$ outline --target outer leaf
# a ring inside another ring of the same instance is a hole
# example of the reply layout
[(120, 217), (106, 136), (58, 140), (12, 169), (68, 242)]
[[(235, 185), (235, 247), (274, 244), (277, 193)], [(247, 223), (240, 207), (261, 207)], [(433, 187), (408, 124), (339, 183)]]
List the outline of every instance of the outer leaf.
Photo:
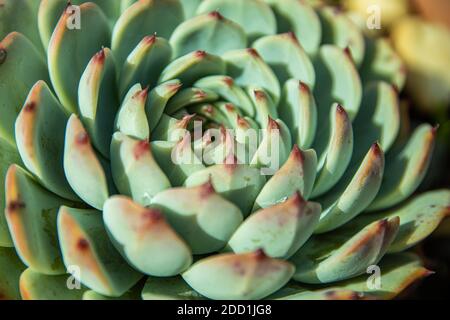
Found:
[(109, 47), (110, 33), (107, 18), (98, 6), (93, 3), (85, 3), (80, 6), (80, 14), (83, 18), (81, 30), (67, 27), (73, 18), (71, 10), (65, 10), (55, 28), (48, 47), (48, 62), (51, 81), (58, 97), (63, 106), (69, 113), (77, 111), (78, 87), (81, 77), (90, 59), (103, 47)]
[(106, 201), (104, 207), (103, 218), (105, 225), (117, 248), (125, 259), (134, 267), (141, 272), (151, 275), (162, 277), (173, 276), (178, 274), (187, 269), (192, 262), (192, 256), (190, 248), (187, 245), (173, 230), (171, 226), (167, 223), (160, 211), (152, 209), (145, 208), (135, 203), (131, 199), (121, 196), (117, 196), (111, 198)]
[(68, 182), (77, 195), (85, 202), (95, 208), (101, 209), (109, 194), (115, 192), (110, 175), (109, 165), (105, 161), (101, 162), (99, 158), (93, 149), (88, 134), (83, 127), (79, 119), (73, 114), (67, 123), (66, 136), (64, 155), (64, 168)]
[(38, 272), (51, 275), (60, 274), (64, 273), (65, 269), (62, 261), (56, 234), (56, 217), (57, 211), (62, 204), (67, 204), (65, 201), (44, 189), (24, 170), (16, 165), (12, 165), (8, 171), (6, 178), (6, 208), (5, 213), (11, 235), (16, 249), (20, 257), (25, 264)]
[(242, 49), (246, 47), (247, 43), (246, 35), (240, 25), (223, 17), (218, 11), (213, 12), (192, 18), (180, 24), (174, 31), (170, 39), (170, 43), (174, 50), (174, 56), (179, 57), (197, 50), (204, 50), (212, 54), (221, 55), (230, 50), (237, 49)]
[(21, 273), (26, 267), (21, 261), (13, 248), (8, 248), (0, 247), (0, 300), (20, 300), (19, 282), (19, 278)]
[(73, 200), (79, 199), (70, 187), (65, 177), (63, 165), (64, 135), (67, 117), (63, 110), (63, 108), (50, 90), (46, 83), (42, 81), (38, 81), (32, 88), (22, 109), (16, 120), (15, 127), (17, 146), (22, 159), (27, 169), (33, 173), (44, 187), (62, 197)]
[(298, 191), (297, 191), (286, 201), (258, 211), (254, 213), (241, 224), (231, 238), (228, 244), (229, 249), (237, 253), (250, 252), (262, 248), (270, 257), (286, 259), (293, 255), (308, 239), (312, 234), (319, 220), (321, 209), (320, 203), (308, 202), (303, 199)]
[(378, 263), (387, 250), (390, 244), (394, 239), (397, 233), (399, 225), (399, 217), (390, 218), (377, 221), (371, 224), (359, 231), (351, 230), (337, 231), (312, 238), (290, 259), (296, 265), (296, 270), (293, 278), (297, 281), (308, 283), (328, 283), (348, 279), (361, 274), (365, 273), (368, 266)]
[(335, 229), (349, 221), (368, 207), (379, 191), (384, 170), (384, 154), (376, 142), (369, 150), (359, 166), (349, 168), (342, 179), (334, 188), (321, 198), (317, 200), (322, 204), (324, 208), (316, 233), (323, 233)]
[(20, 291), (23, 300), (81, 300), (83, 294), (86, 290), (86, 287), (80, 285), (80, 288), (76, 288), (69, 289), (69, 285), (73, 285), (70, 274), (64, 275), (46, 275), (36, 272), (29, 268), (20, 275)]
[(109, 239), (103, 223), (101, 212), (93, 210), (82, 210), (65, 207), (61, 207), (58, 216), (58, 233), (64, 260), (66, 266), (78, 266), (80, 272), (72, 275), (83, 284), (101, 294), (116, 297), (122, 295), (135, 284), (142, 276), (127, 264), (113, 246)]
[[(207, 183), (197, 187), (189, 188), (178, 188), (166, 190), (156, 195), (152, 202), (152, 206), (161, 210), (169, 222), (174, 228), (188, 243), (194, 254), (204, 254), (214, 252), (223, 248), (230, 238), (233, 233), (242, 222), (243, 218), (242, 214), (238, 207), (224, 199), (216, 193), (211, 183)], [(177, 199), (176, 203), (173, 199)]]
[(183, 20), (183, 8), (178, 0), (139, 0), (127, 8), (122, 14), (116, 23), (114, 27), (112, 39), (112, 49), (120, 66), (123, 63), (128, 55), (138, 44), (144, 37), (155, 33), (162, 38), (168, 39), (174, 30)]
[(428, 169), (434, 147), (436, 132), (437, 129), (425, 124), (417, 128), (404, 148), (390, 154), (386, 161), (387, 165), (383, 181), (379, 193), (369, 208), (370, 211), (379, 210), (391, 207), (410, 196), (417, 188), (423, 180)]
[(269, 298), (270, 299), (295, 300), (347, 300), (370, 299), (393, 299), (411, 285), (432, 273), (423, 267), (418, 256), (408, 253), (403, 254), (389, 255), (385, 256), (379, 264), (382, 278), (381, 285), (381, 289), (370, 290), (367, 286), (367, 274), (362, 276), (338, 283), (334, 286), (322, 289), (312, 291), (302, 287), (297, 284), (292, 282)]
[(246, 34), (251, 42), (256, 39), (262, 36), (275, 34), (276, 30), (276, 19), (270, 7), (262, 1), (258, 0), (235, 1), (225, 0), (207, 0), (202, 2), (197, 11), (197, 14), (207, 13), (216, 10), (226, 17), (242, 26)]
[[(287, 283), (294, 271), (294, 267), (288, 262), (267, 257), (261, 249), (253, 253), (241, 254), (227, 254), (217, 255), (201, 260), (193, 265), (190, 269), (183, 274), (184, 280), (199, 293), (209, 298), (216, 299), (260, 299), (274, 292)], [(218, 285), (211, 286), (211, 282)]]
[(191, 288), (181, 277), (177, 276), (178, 277), (163, 278), (149, 277), (146, 283), (142, 292), (142, 299), (145, 300), (204, 300), (205, 298)]
[(0, 135), (10, 143), (14, 145), (14, 123), (17, 116), (21, 109), (31, 87), (39, 80), (48, 81), (48, 73), (45, 61), (41, 55), (33, 45), (26, 37), (19, 33), (13, 31), (0, 42), (0, 96), (2, 97), (0, 101)]

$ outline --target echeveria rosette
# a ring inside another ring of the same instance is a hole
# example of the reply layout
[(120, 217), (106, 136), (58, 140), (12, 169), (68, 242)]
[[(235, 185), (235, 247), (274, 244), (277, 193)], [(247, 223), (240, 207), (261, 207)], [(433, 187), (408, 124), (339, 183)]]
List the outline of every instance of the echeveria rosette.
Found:
[[(0, 97), (0, 172), (6, 188), (1, 188), (0, 245), (0, 297), (11, 299), (206, 299), (391, 299), (412, 283), (429, 274), (414, 254), (404, 253), (431, 233), (449, 213), (450, 190), (437, 190), (410, 198), (424, 178), (433, 149), (436, 129), (426, 124), (417, 127), (407, 138), (407, 127), (399, 112), (398, 95), (404, 84), (403, 64), (385, 40), (367, 40), (347, 17), (331, 7), (312, 7), (302, 0), (173, 0), (71, 1), (80, 8), (81, 30), (66, 27), (73, 17), (65, 0), (6, 0), (0, 10)], [(371, 290), (366, 285), (366, 269), (377, 263), (382, 271), (382, 290)], [(277, 136), (279, 169), (262, 176), (273, 139)], [(191, 134), (199, 120), (204, 129), (218, 128), (217, 140), (208, 134), (192, 139)], [(260, 129), (262, 133), (258, 145), (251, 150), (245, 134)], [(68, 270), (82, 283), (76, 291), (68, 289)], [(249, 159), (238, 159), (235, 155), (239, 147), (250, 152)]]

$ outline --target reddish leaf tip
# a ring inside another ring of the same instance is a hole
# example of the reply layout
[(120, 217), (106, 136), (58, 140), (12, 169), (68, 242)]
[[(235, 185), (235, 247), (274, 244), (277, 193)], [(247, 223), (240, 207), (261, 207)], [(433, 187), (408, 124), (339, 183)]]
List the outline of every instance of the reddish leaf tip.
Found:
[(138, 160), (146, 153), (149, 152), (150, 148), (150, 145), (148, 141), (144, 140), (137, 142), (135, 146), (133, 151), (134, 157), (137, 161)]
[(215, 10), (217, 11), (213, 11), (209, 13), (209, 16), (215, 19), (219, 20), (223, 20), (225, 18), (218, 12), (220, 11)]
[(206, 51), (198, 50), (196, 52), (195, 50), (194, 56), (197, 58), (204, 58), (206, 55), (207, 54)]
[(33, 101), (29, 101), (31, 102), (26, 103), (24, 107), (24, 111), (28, 112), (32, 112), (35, 111), (35, 110), (37, 106), (35, 102)]
[(86, 131), (82, 131), (77, 134), (75, 138), (76, 143), (80, 145), (84, 145), (88, 144), (90, 139), (89, 140), (89, 136)]
[(233, 86), (234, 85), (234, 81), (233, 78), (229, 77), (223, 77), (225, 78), (223, 80), (225, 84), (229, 87)]
[(200, 196), (201, 198), (205, 198), (215, 193), (215, 190), (214, 185), (213, 185), (211, 176), (209, 176), (208, 181), (202, 185), (200, 187)]
[(88, 249), (89, 247), (89, 243), (86, 239), (82, 238), (80, 238), (77, 242), (77, 247), (80, 251), (84, 251)]
[(94, 62), (102, 64), (105, 60), (105, 50), (103, 47), (101, 50), (94, 55)]
[(8, 204), (7, 209), (8, 213), (13, 213), (21, 209), (24, 209), (26, 206), (24, 202), (17, 200), (16, 201), (12, 201)]
[(156, 39), (156, 33), (152, 34), (154, 35), (149, 36), (145, 36), (144, 39), (144, 43), (148, 45), (151, 45), (155, 43)]
[(267, 257), (267, 256), (263, 249), (261, 248), (259, 249), (257, 249), (253, 254), (256, 260), (260, 261), (266, 259)]
[(259, 58), (260, 56), (256, 49), (252, 48), (247, 48), (247, 51), (251, 56), (255, 58)]
[(160, 221), (163, 219), (163, 215), (160, 211), (155, 209), (148, 208), (143, 212), (143, 216), (142, 214), (143, 219), (149, 222), (153, 222), (152, 223)]
[(373, 143), (371, 147), (371, 151), (372, 151), (374, 155), (378, 156), (382, 154), (382, 151), (380, 146), (378, 142), (374, 142), (376, 143)]
[(309, 86), (305, 83), (301, 81), (299, 81), (299, 87), (302, 92), (309, 93), (310, 91), (310, 90)]
[(253, 92), (255, 96), (255, 97), (257, 100), (261, 100), (266, 99), (266, 93), (265, 95), (264, 91), (258, 90), (254, 90)]
[(279, 130), (280, 128), (279, 124), (275, 121), (272, 117), (268, 116), (268, 129), (271, 130)]

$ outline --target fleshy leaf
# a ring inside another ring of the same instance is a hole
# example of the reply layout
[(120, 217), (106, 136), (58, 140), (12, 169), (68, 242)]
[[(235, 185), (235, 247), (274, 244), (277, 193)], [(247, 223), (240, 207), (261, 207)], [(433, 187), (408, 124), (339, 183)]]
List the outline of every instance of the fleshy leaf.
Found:
[(22, 159), (26, 167), (39, 181), (44, 187), (64, 198), (74, 200), (78, 199), (66, 180), (63, 165), (64, 136), (66, 124), (68, 118), (64, 112), (62, 107), (45, 82), (39, 80), (32, 88), (22, 109), (16, 120), (15, 128), (16, 134), (16, 144)]
[(347, 50), (342, 49), (332, 45), (323, 45), (320, 49), (317, 60), (315, 63), (316, 79), (316, 85), (314, 90), (314, 94), (318, 107), (318, 124), (327, 119), (329, 114), (329, 110), (333, 103), (338, 103), (345, 107), (350, 119), (354, 119), (359, 110), (362, 96), (362, 84), (357, 70)]
[(155, 35), (144, 37), (128, 56), (125, 62), (120, 75), (120, 82), (119, 86), (122, 98), (134, 84), (138, 83), (143, 87), (148, 86), (152, 88), (156, 85), (158, 79), (163, 69), (170, 61), (172, 54), (172, 49), (168, 41)]
[(236, 84), (244, 87), (249, 86), (260, 87), (268, 92), (277, 106), (280, 96), (280, 85), (277, 78), (272, 70), (264, 61), (255, 49), (251, 48), (240, 50), (234, 50), (226, 53), (223, 57), (226, 63), (227, 75), (233, 78)]
[(273, 119), (278, 119), (278, 113), (276, 104), (269, 94), (262, 88), (256, 87), (250, 85), (247, 90), (248, 95), (250, 98), (254, 106), (255, 114), (254, 120), (256, 120), (261, 128), (267, 128), (268, 122), (269, 117)]
[[(341, 178), (350, 162), (353, 148), (353, 132), (351, 122), (345, 110), (339, 105), (335, 105), (330, 111), (330, 133), (329, 137), (322, 136), (315, 140), (314, 149), (319, 155), (317, 178), (312, 193), (312, 198), (323, 194), (330, 190)], [(323, 125), (321, 129), (323, 130)]]
[(180, 119), (174, 118), (165, 114), (163, 114), (156, 128), (152, 133), (151, 140), (154, 141), (162, 141), (177, 142), (181, 140), (185, 135), (188, 131), (188, 128), (190, 128), (195, 117), (195, 114), (189, 114), (184, 116)]
[(399, 217), (394, 217), (390, 219), (378, 220), (360, 230), (348, 229), (339, 229), (331, 233), (312, 237), (291, 259), (296, 268), (293, 278), (297, 281), (314, 284), (334, 282), (351, 278), (362, 274), (366, 272), (367, 267), (378, 263), (385, 253), (394, 239), (398, 231), (399, 225)]
[(427, 124), (423, 124), (416, 128), (410, 139), (405, 146), (389, 153), (386, 162), (386, 169), (380, 191), (368, 210), (372, 211), (384, 209), (394, 206), (411, 195), (418, 187), (424, 178), (429, 166), (435, 142), (437, 128), (434, 128)]
[(89, 136), (77, 116), (72, 115), (67, 123), (64, 154), (64, 169), (68, 182), (77, 195), (85, 202), (94, 208), (101, 209), (104, 203), (111, 193), (115, 192), (110, 174), (109, 162), (101, 161), (91, 145)]
[(174, 79), (179, 79), (184, 86), (188, 87), (197, 80), (203, 77), (214, 75), (224, 75), (226, 69), (224, 61), (218, 56), (207, 53), (204, 51), (195, 51), (178, 58), (170, 63), (163, 71), (158, 82), (163, 82)]
[[(11, 164), (16, 163), (14, 164), (23, 165), (19, 154), (15, 147), (11, 145), (5, 140), (0, 137), (0, 180), (2, 184), (4, 183), (6, 176), (8, 170)], [(9, 232), (5, 214), (6, 205), (5, 196), (5, 188), (2, 186), (0, 189), (0, 247), (12, 247), (14, 246)]]
[(45, 275), (28, 268), (20, 275), (20, 291), (23, 300), (80, 300), (86, 290), (86, 287), (76, 284), (73, 276), (69, 274), (63, 275)]
[(124, 258), (134, 267), (141, 272), (150, 275), (161, 277), (165, 277), (177, 275), (187, 269), (192, 264), (192, 256), (190, 248), (187, 245), (175, 232), (159, 210), (142, 207), (130, 199), (123, 196), (116, 196), (106, 200), (103, 210), (103, 217), (105, 225), (117, 248)]
[(150, 137), (150, 129), (146, 114), (146, 103), (148, 96), (148, 88), (142, 89), (141, 85), (138, 83), (131, 88), (125, 97), (117, 114), (115, 124), (115, 129), (131, 137), (143, 140), (148, 140)]
[(48, 65), (51, 80), (54, 89), (63, 107), (70, 113), (74, 113), (77, 111), (78, 93), (78, 88), (81, 77), (90, 59), (103, 47), (108, 47), (110, 42), (110, 33), (107, 18), (98, 6), (91, 2), (82, 4), (79, 8), (79, 14), (83, 17), (82, 22), (81, 30), (74, 28), (68, 28), (73, 18), (73, 12), (70, 10), (65, 10), (55, 28), (48, 47)]
[[(202, 295), (212, 299), (217, 299), (232, 300), (236, 299), (255, 300), (263, 298), (278, 290), (288, 282), (294, 272), (294, 268), (292, 264), (283, 260), (274, 259), (266, 256), (262, 250), (251, 253), (239, 254), (225, 254), (217, 255), (201, 260), (196, 263), (187, 271), (183, 275), (184, 280), (193, 288)], [(211, 287), (211, 283), (217, 284)]]
[(362, 64), (360, 70), (361, 77), (364, 83), (368, 83), (369, 81), (378, 80), (385, 81), (394, 85), (401, 91), (404, 86), (406, 79), (406, 71), (403, 63), (391, 45), (388, 39), (366, 39), (366, 53)]
[(173, 114), (179, 110), (183, 108), (187, 107), (191, 105), (203, 103), (216, 101), (218, 99), (218, 95), (214, 92), (210, 90), (206, 89), (200, 89), (193, 87), (187, 88), (182, 90), (169, 101), (165, 110), (165, 113), (169, 114)]
[(197, 50), (204, 50), (212, 54), (221, 55), (228, 51), (236, 49), (244, 49), (247, 45), (247, 41), (245, 33), (241, 26), (225, 18), (218, 11), (214, 11), (210, 13), (194, 17), (180, 24), (174, 31), (170, 39), (170, 43), (173, 49), (176, 58)]
[(245, 217), (249, 214), (253, 206), (255, 200), (267, 180), (261, 173), (259, 169), (250, 167), (246, 165), (236, 163), (236, 161), (227, 161), (223, 164), (217, 164), (191, 174), (184, 183), (187, 187), (202, 185), (211, 179), (214, 189), (221, 195), (238, 206)]
[[(242, 214), (238, 207), (226, 200), (216, 193), (211, 183), (209, 182), (197, 187), (187, 188), (177, 188), (164, 191), (155, 196), (152, 202), (152, 206), (161, 210), (170, 224), (186, 241), (194, 254), (204, 254), (218, 251), (224, 247), (233, 233), (242, 222), (243, 218)], [(172, 200), (177, 198), (177, 202)]]
[(315, 82), (315, 73), (313, 65), (298, 41), (294, 33), (290, 32), (290, 33), (268, 36), (258, 39), (253, 45), (263, 59), (272, 69), (276, 75), (281, 85), (284, 84), (287, 80), (292, 78), (306, 83), (311, 89), (314, 88)]
[(322, 44), (333, 44), (343, 49), (348, 48), (351, 53), (351, 56), (357, 66), (361, 64), (364, 58), (365, 48), (364, 38), (362, 33), (358, 26), (353, 23), (345, 14), (345, 13), (332, 7), (324, 7), (318, 10), (322, 28)]
[(428, 276), (431, 272), (424, 268), (421, 264), (420, 260), (416, 255), (409, 253), (401, 253), (403, 254), (386, 255), (379, 264), (381, 275), (381, 289), (368, 289), (368, 275), (364, 275), (338, 283), (332, 286), (323, 289), (313, 290), (309, 290), (294, 282), (290, 282), (283, 288), (274, 294), (268, 297), (268, 299), (286, 300), (333, 300), (386, 299), (393, 299), (410, 286), (416, 282)]
[(274, 258), (279, 258), (286, 259), (293, 255), (308, 239), (312, 234), (319, 220), (321, 209), (320, 204), (312, 202), (305, 201), (297, 190), (287, 201), (260, 210), (254, 213), (242, 223), (233, 235), (230, 240), (227, 247), (236, 253), (250, 252), (262, 248), (267, 255)]
[(320, 20), (314, 9), (307, 3), (303, 1), (293, 0), (264, 0), (270, 4), (276, 16), (278, 34), (293, 31), (299, 40), (302, 46), (309, 55), (315, 55), (320, 45), (322, 34)]
[(179, 142), (159, 141), (155, 141), (151, 143), (151, 149), (158, 164), (165, 173), (173, 186), (181, 186), (190, 175), (205, 168), (201, 161), (194, 152), (191, 145), (191, 135), (187, 132)]
[(145, 300), (204, 300), (205, 298), (195, 291), (184, 281), (182, 277), (178, 276), (177, 277), (163, 278), (149, 277), (146, 283), (142, 292), (142, 299)]
[(322, 204), (323, 210), (318, 227), (314, 232), (321, 233), (333, 230), (348, 222), (367, 208), (376, 196), (380, 188), (384, 170), (384, 153), (376, 142), (369, 150), (359, 166), (350, 167), (346, 172), (337, 185), (326, 194), (320, 198), (316, 200)]
[(14, 248), (5, 248), (0, 246), (0, 300), (19, 300), (21, 299), (19, 287), (19, 279), (22, 272), (26, 267), (21, 261), (17, 255)]
[(298, 190), (304, 199), (308, 199), (314, 183), (316, 174), (317, 158), (314, 150), (310, 149), (305, 151), (300, 150), (295, 144), (288, 159), (285, 163), (266, 183), (256, 199), (254, 204), (253, 211), (271, 206), (284, 201)]
[(51, 275), (60, 274), (64, 273), (65, 269), (62, 261), (56, 233), (56, 218), (57, 212), (60, 206), (68, 203), (43, 188), (23, 169), (13, 164), (9, 169), (6, 178), (6, 208), (5, 213), (9, 228), (16, 250), (24, 263), (38, 272)]
[(219, 0), (207, 0), (202, 2), (197, 11), (197, 14), (201, 14), (211, 12), (215, 10), (227, 18), (237, 23), (242, 26), (250, 42), (262, 36), (275, 34), (276, 30), (276, 21), (273, 13), (269, 6), (262, 1), (254, 0), (239, 1)]
[(222, 99), (231, 103), (235, 105), (247, 115), (253, 117), (254, 115), (254, 109), (252, 103), (241, 87), (235, 84), (233, 78), (226, 76), (210, 76), (198, 80), (193, 86), (204, 90), (207, 89), (212, 91), (218, 94)]
[(298, 144), (299, 147), (303, 149), (309, 148), (313, 143), (317, 127), (317, 109), (314, 97), (309, 87), (304, 83), (295, 79), (290, 79), (285, 84), (282, 93), (280, 104), (278, 108), (278, 112), (280, 117), (286, 124), (290, 130), (294, 143)]
[(70, 266), (78, 266), (79, 272), (73, 274), (74, 278), (81, 282), (84, 285), (103, 295), (116, 297), (123, 294), (138, 282), (142, 275), (137, 272), (129, 266), (116, 250), (110, 240), (105, 229), (101, 212), (94, 210), (87, 210), (75, 209), (67, 207), (62, 207), (59, 211), (57, 220), (59, 240), (60, 241), (64, 262), (67, 268)]
[(15, 120), (21, 109), (31, 87), (39, 80), (49, 81), (48, 73), (45, 61), (41, 54), (26, 37), (21, 34), (13, 31), (0, 42), (0, 115), (0, 135), (10, 143), (14, 144), (14, 126)]
[(80, 118), (91, 138), (92, 144), (105, 158), (109, 158), (109, 150), (114, 126), (114, 122), (119, 104), (117, 93), (116, 73), (115, 62), (111, 50), (104, 48), (93, 56), (81, 77), (78, 90), (78, 102)]
[(122, 65), (128, 55), (138, 44), (145, 36), (151, 35), (156, 33), (159, 37), (169, 39), (173, 31), (183, 20), (183, 8), (178, 0), (140, 0), (128, 7), (122, 14), (115, 24), (112, 37), (112, 49), (119, 65)]
[(111, 168), (114, 181), (120, 193), (132, 197), (134, 201), (144, 206), (148, 206), (151, 200), (157, 193), (171, 187), (170, 182), (153, 157), (149, 142), (144, 140), (137, 140), (129, 137), (121, 133), (114, 134), (111, 146)]

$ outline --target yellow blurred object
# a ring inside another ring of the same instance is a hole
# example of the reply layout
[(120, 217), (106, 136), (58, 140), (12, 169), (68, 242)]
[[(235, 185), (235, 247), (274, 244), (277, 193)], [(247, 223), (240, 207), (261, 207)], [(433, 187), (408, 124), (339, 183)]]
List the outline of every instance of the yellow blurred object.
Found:
[(395, 48), (407, 67), (408, 73), (406, 88), (409, 94), (420, 108), (424, 111), (433, 112), (446, 109), (450, 103), (450, 31), (443, 26), (429, 23), (419, 18), (413, 17), (408, 17), (402, 19), (393, 26), (391, 33), (392, 40)]
[(366, 20), (374, 13), (374, 6), (377, 6), (381, 15), (381, 25), (383, 31), (386, 28), (390, 28), (392, 24), (408, 14), (410, 9), (410, 0), (343, 0), (342, 3), (345, 10), (353, 13)]

